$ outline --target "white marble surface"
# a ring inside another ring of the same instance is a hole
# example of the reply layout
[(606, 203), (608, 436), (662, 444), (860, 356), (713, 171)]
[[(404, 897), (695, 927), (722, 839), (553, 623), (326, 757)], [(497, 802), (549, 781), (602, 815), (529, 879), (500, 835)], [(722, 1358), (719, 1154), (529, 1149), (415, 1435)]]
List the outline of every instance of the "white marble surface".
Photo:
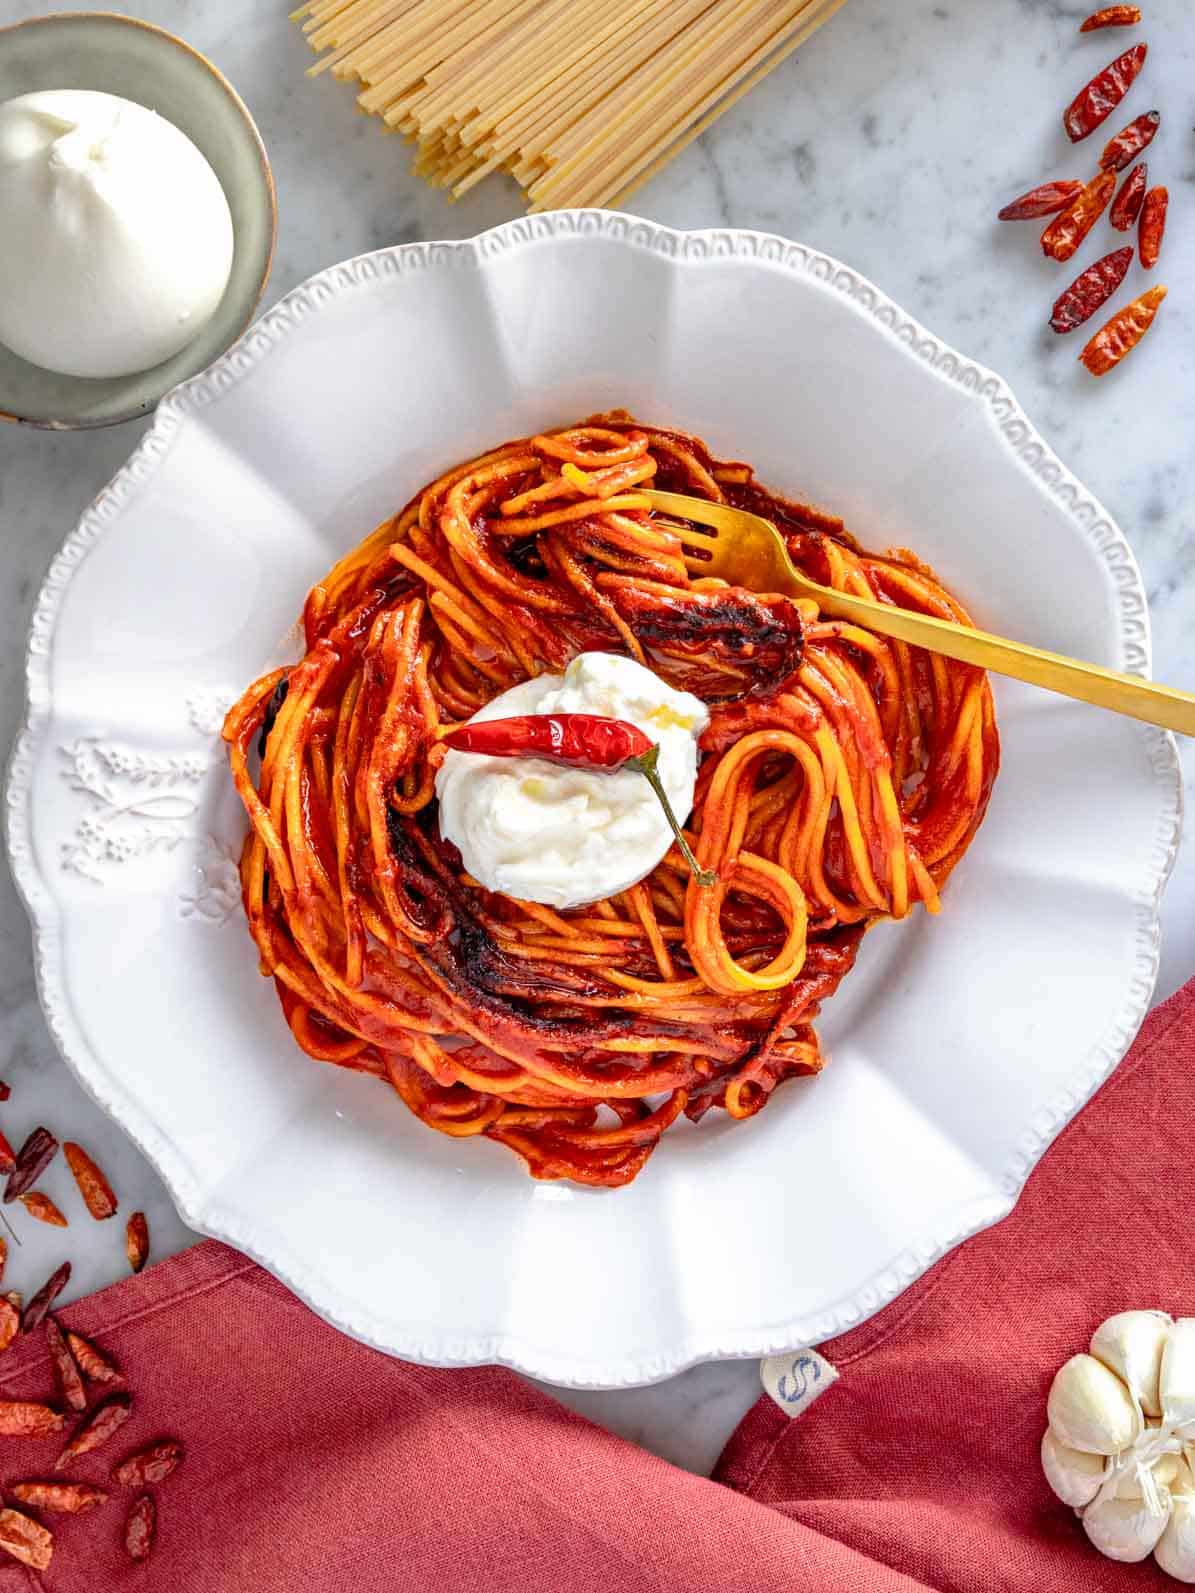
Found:
[[(1101, 139), (1072, 151), (1058, 118), (1076, 88), (1127, 42), (1122, 32), (1078, 38), (1087, 0), (851, 0), (831, 24), (634, 199), (637, 212), (682, 228), (726, 224), (780, 231), (847, 260), (957, 347), (1003, 373), (1054, 447), (1126, 528), (1141, 560), (1154, 610), (1157, 676), (1195, 687), (1195, 629), (1190, 625), (1195, 557), (1195, 317), (1189, 289), (1195, 240), (1190, 84), (1195, 78), (1195, 17), (1187, 0), (1148, 0), (1149, 63), (1125, 113), (1160, 107), (1165, 125), (1149, 156), (1153, 178), (1171, 186), (1171, 227), (1158, 277), (1173, 289), (1151, 343), (1113, 377), (1094, 385), (1076, 365), (1078, 338), (1056, 339), (1044, 323), (1066, 275), (1040, 255), (1034, 226), (996, 226), (998, 204), (1047, 176), (1081, 176), (1093, 168)], [(307, 55), (281, 0), (142, 0), (137, 13), (184, 35), (229, 74), (257, 118), (274, 162), (280, 205), (279, 248), (270, 299), (335, 258), (399, 241), (469, 234), (518, 212), (514, 190), (497, 181), (454, 208), (409, 175), (404, 147), (355, 113), (351, 91), (329, 79), (306, 83)], [(20, 715), (23, 638), (36, 587), (63, 534), (137, 441), (138, 426), (70, 437), (0, 428), (0, 742), (10, 741)], [(157, 1257), (190, 1241), (151, 1169), (80, 1091), (56, 1056), (37, 1007), (26, 921), (6, 875), (0, 890), (0, 1073), (14, 1088), (0, 1122), (14, 1142), (39, 1120), (88, 1144), (107, 1166), (126, 1209), (148, 1212)], [(684, 1466), (705, 1471), (759, 1387), (755, 1365), (726, 1363), (698, 1369), (650, 1390), (564, 1396), (570, 1405)], [(43, 1185), (73, 1216), (65, 1235), (14, 1215), (23, 1246), (11, 1248), (10, 1285), (29, 1291), (65, 1253), (75, 1262), (74, 1293), (123, 1275), (122, 1222), (96, 1227), (83, 1215), (61, 1159)], [(1184, 852), (1167, 898), (1160, 995), (1170, 994), (1195, 968), (1195, 862)], [(0, 26), (32, 13), (20, 0), (0, 0)], [(1102, 227), (1102, 252), (1122, 241)]]

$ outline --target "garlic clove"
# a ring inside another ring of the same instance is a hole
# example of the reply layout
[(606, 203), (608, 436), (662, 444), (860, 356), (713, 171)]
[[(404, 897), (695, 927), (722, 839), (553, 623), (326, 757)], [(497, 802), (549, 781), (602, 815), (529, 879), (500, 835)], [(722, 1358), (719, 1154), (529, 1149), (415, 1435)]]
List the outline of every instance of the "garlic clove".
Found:
[[(1140, 1499), (1147, 1497), (1146, 1488), (1142, 1480), (1142, 1472), (1135, 1466), (1130, 1466), (1117, 1480), (1112, 1490), (1112, 1496), (1122, 1499)], [(1144, 1469), (1151, 1476), (1158, 1490), (1169, 1490), (1178, 1473), (1179, 1457), (1175, 1455), (1165, 1455)]]
[(1184, 1493), (1174, 1498), (1172, 1514), (1154, 1550), (1156, 1562), (1165, 1573), (1182, 1582), (1195, 1583), (1195, 1495)]
[(1104, 1456), (1071, 1448), (1063, 1444), (1048, 1427), (1041, 1443), (1041, 1461), (1046, 1480), (1054, 1493), (1063, 1503), (1077, 1508), (1088, 1504), (1099, 1490), (1108, 1464)]
[(1195, 1421), (1195, 1318), (1180, 1318), (1171, 1327), (1162, 1357), (1159, 1389), (1163, 1420), (1171, 1426), (1182, 1426)]
[(1111, 1497), (1141, 1502), (1144, 1496), (1140, 1475), (1135, 1468), (1130, 1468), (1119, 1476), (1111, 1490)]
[(1109, 1318), (1094, 1332), (1089, 1352), (1124, 1381), (1147, 1415), (1157, 1417), (1162, 1414), (1159, 1399), (1159, 1379), (1162, 1356), (1173, 1320), (1167, 1313), (1153, 1310), (1124, 1311)]
[(1145, 1559), (1155, 1547), (1164, 1532), (1171, 1514), (1169, 1494), (1162, 1494), (1165, 1508), (1156, 1514), (1152, 1514), (1141, 1499), (1108, 1497), (1087, 1507), (1082, 1517), (1083, 1528), (1092, 1544), (1108, 1558), (1123, 1562), (1137, 1562)]
[(1195, 1462), (1195, 1446), (1186, 1445), (1182, 1456), (1178, 1458), (1178, 1462), (1173, 1480), (1168, 1484), (1173, 1495), (1189, 1494), (1195, 1494), (1195, 1471), (1191, 1470)]
[(1077, 1354), (1066, 1362), (1056, 1375), (1050, 1390), (1047, 1408), (1049, 1425), (1060, 1442), (1071, 1448), (1104, 1455), (1114, 1454), (1130, 1446), (1142, 1430), (1141, 1412), (1123, 1381), (1099, 1360), (1089, 1354)]
[[(1177, 1475), (1180, 1462), (1176, 1455), (1169, 1454), (1161, 1456), (1151, 1464), (1133, 1464), (1131, 1450), (1109, 1463), (1110, 1469), (1105, 1475), (1094, 1509), (1106, 1498), (1136, 1502), (1137, 1507), (1150, 1514), (1168, 1511), (1170, 1504), (1170, 1484)], [(1118, 1473), (1112, 1469), (1119, 1462), (1128, 1462), (1126, 1469)], [(1083, 1508), (1077, 1508), (1076, 1513), (1082, 1516)]]
[(1180, 1455), (1171, 1453), (1162, 1455), (1152, 1466), (1152, 1474), (1159, 1487), (1164, 1487), (1173, 1490), (1182, 1463)]

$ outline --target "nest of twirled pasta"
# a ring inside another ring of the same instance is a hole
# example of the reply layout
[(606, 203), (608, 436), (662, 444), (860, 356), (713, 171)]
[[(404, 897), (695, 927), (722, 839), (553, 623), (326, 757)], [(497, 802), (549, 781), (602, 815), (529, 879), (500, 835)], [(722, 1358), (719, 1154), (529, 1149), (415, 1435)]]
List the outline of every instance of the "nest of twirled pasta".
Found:
[[(632, 1180), (678, 1115), (698, 1119), (713, 1106), (738, 1119), (758, 1113), (782, 1081), (823, 1066), (812, 1019), (852, 966), (865, 927), (923, 903), (930, 912), (982, 819), (998, 765), (998, 742), (989, 687), (981, 672), (819, 615), (813, 604), (691, 576), (676, 525), (653, 514), (640, 489), (647, 483), (767, 514), (784, 533), (795, 562), (819, 582), (967, 624), (966, 612), (911, 556), (862, 553), (835, 517), (765, 492), (745, 464), (716, 461), (697, 438), (637, 423), (621, 413), (500, 447), (441, 476), (337, 565), (306, 600), (304, 658), (260, 678), (230, 711), (225, 728), (235, 781), (251, 822), (240, 868), (247, 921), (296, 1041), (314, 1059), (376, 1074), (429, 1126), (452, 1136), (486, 1136), (520, 1153), (535, 1176), (614, 1186)], [(521, 680), (562, 669), (582, 651), (623, 652), (708, 705), (695, 800), (685, 836), (717, 885), (701, 887), (675, 846), (646, 878), (614, 897), (561, 912), (483, 889), (439, 830), (435, 786), (445, 733)]]

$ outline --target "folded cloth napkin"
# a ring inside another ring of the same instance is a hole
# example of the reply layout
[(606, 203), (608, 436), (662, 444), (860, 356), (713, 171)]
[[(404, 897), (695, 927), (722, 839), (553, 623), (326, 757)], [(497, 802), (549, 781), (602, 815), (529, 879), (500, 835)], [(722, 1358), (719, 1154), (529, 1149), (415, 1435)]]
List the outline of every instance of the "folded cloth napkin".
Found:
[[(1121, 1566), (1100, 1557), (1042, 1479), (1038, 1455), (1051, 1376), (1109, 1313), (1142, 1305), (1195, 1315), (1195, 1257), (1191, 1228), (1195, 983), (1150, 1017), (1129, 1058), (1042, 1160), (1011, 1217), (954, 1252), (880, 1315), (822, 1350), (841, 1378), (796, 1421), (763, 1398), (732, 1437), (713, 1481), (686, 1474), (587, 1423), (504, 1370), (442, 1371), (400, 1363), (339, 1335), (242, 1255), (209, 1242), (64, 1310), (65, 1324), (97, 1340), (126, 1371), (134, 1415), (107, 1447), (73, 1465), (70, 1475), (104, 1484), (114, 1461), (156, 1437), (178, 1437), (188, 1450), (181, 1468), (158, 1488), (158, 1541), (148, 1562), (134, 1567), (122, 1548), (127, 1491), (82, 1517), (44, 1517), (56, 1534), (54, 1561), (40, 1577), (13, 1563), (0, 1570), (0, 1591), (43, 1587), (56, 1593), (101, 1593), (128, 1588), (186, 1593), (784, 1593), (915, 1593), (916, 1589), (1136, 1593), (1177, 1586), (1151, 1563)], [(0, 1359), (0, 1398), (46, 1398), (54, 1385), (43, 1339), (34, 1334)], [(47, 1476), (61, 1443), (54, 1440), (0, 1439), (0, 1482)]]

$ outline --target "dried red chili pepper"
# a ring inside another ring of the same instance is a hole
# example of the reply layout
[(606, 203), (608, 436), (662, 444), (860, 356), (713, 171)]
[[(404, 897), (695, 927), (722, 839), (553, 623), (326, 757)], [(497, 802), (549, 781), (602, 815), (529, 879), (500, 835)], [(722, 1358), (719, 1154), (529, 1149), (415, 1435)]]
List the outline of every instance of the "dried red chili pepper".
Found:
[(20, 1331), (21, 1317), (20, 1307), (5, 1296), (0, 1298), (0, 1354), (9, 1349)]
[(1143, 66), (1147, 53), (1147, 44), (1141, 43), (1126, 51), (1092, 79), (1078, 94), (1064, 113), (1063, 125), (1073, 143), (1088, 137), (1111, 113), (1123, 99)]
[(152, 1548), (156, 1527), (156, 1507), (151, 1495), (142, 1495), (133, 1503), (126, 1522), (125, 1544), (128, 1555), (133, 1561), (142, 1561), (147, 1558)]
[(1004, 221), (1040, 218), (1057, 213), (1073, 201), (1085, 186), (1077, 180), (1059, 180), (1041, 184), (1003, 207), (997, 214), (997, 219)]
[(634, 724), (597, 715), (577, 713), (530, 715), (468, 723), (448, 733), (442, 740), (451, 750), (493, 757), (533, 757), (555, 764), (587, 770), (611, 772), (627, 769), (641, 774), (648, 781), (662, 807), (677, 844), (699, 886), (708, 887), (716, 883), (717, 873), (700, 868), (683, 834), (658, 773), (659, 746)]
[(1152, 271), (1158, 260), (1165, 230), (1168, 206), (1168, 189), (1160, 186), (1152, 189), (1145, 195), (1140, 214), (1139, 237), (1139, 251), (1142, 268)]
[(38, 1571), (47, 1569), (53, 1557), (53, 1535), (42, 1525), (20, 1512), (6, 1508), (0, 1510), (0, 1547), (15, 1559)]
[(123, 1376), (115, 1364), (90, 1341), (81, 1335), (72, 1331), (67, 1334), (68, 1345), (83, 1374), (92, 1382), (106, 1384), (123, 1382)]
[(19, 1312), (23, 1309), (23, 1295), (18, 1291), (12, 1290), (5, 1293), (3, 1297), (7, 1301)]
[(4, 1081), (0, 1079), (0, 1102), (7, 1101), (11, 1095), (11, 1087)]
[(58, 1296), (71, 1277), (71, 1262), (64, 1262), (30, 1300), (24, 1311), (22, 1321), (22, 1331), (28, 1333), (41, 1324)]
[(1116, 4), (1097, 11), (1085, 19), (1080, 26), (1080, 34), (1118, 26), (1132, 26), (1140, 23), (1143, 17), (1139, 6), (1124, 4)]
[(103, 1504), (109, 1497), (107, 1491), (90, 1484), (75, 1482), (19, 1482), (8, 1485), (8, 1490), (22, 1503), (34, 1508), (56, 1513), (79, 1514)]
[(184, 1456), (183, 1446), (177, 1441), (168, 1439), (160, 1441), (130, 1456), (113, 1469), (112, 1477), (120, 1485), (126, 1487), (140, 1487), (165, 1481), (179, 1465)]
[(0, 1236), (0, 1281), (2, 1281), (7, 1261), (8, 1249), (6, 1240)]
[(66, 1419), (61, 1413), (42, 1403), (26, 1401), (0, 1401), (0, 1437), (43, 1437), (62, 1430)]
[(1050, 223), (1042, 234), (1041, 242), (1044, 253), (1062, 263), (1074, 255), (1111, 200), (1117, 184), (1116, 172), (1100, 172), (1070, 205)]
[(1167, 293), (1167, 287), (1160, 285), (1151, 289), (1113, 316), (1090, 340), (1080, 355), (1080, 360), (1093, 375), (1101, 376), (1120, 363), (1144, 337), (1153, 323), (1160, 305)]
[(1105, 147), (1099, 163), (1101, 170), (1123, 170), (1153, 141), (1160, 124), (1160, 113), (1154, 109), (1137, 118), (1111, 139)]
[(579, 713), (530, 715), (464, 724), (443, 737), (445, 746), (459, 751), (495, 757), (534, 756), (555, 764), (590, 770), (616, 771), (653, 751), (654, 744), (645, 733), (630, 723), (602, 716)]
[(52, 1315), (48, 1315), (45, 1320), (46, 1337), (63, 1400), (73, 1411), (80, 1412), (86, 1408), (87, 1398), (80, 1371), (60, 1326)]
[(1053, 308), (1050, 324), (1056, 333), (1065, 334), (1081, 325), (1114, 294), (1123, 281), (1132, 263), (1134, 251), (1130, 245), (1109, 254), (1088, 268), (1060, 295)]
[(126, 1252), (131, 1270), (138, 1274), (145, 1264), (149, 1253), (149, 1234), (147, 1220), (142, 1212), (135, 1212), (129, 1218), (126, 1229)]
[(17, 1197), (30, 1215), (44, 1223), (63, 1228), (68, 1226), (68, 1221), (56, 1204), (44, 1193), (36, 1191)]
[(94, 1408), (90, 1414), (76, 1430), (70, 1441), (55, 1462), (53, 1470), (61, 1471), (75, 1458), (93, 1451), (107, 1441), (131, 1416), (131, 1396), (126, 1393), (114, 1393)]
[(1137, 221), (1144, 198), (1148, 180), (1148, 163), (1142, 162), (1133, 168), (1123, 183), (1110, 212), (1110, 223), (1116, 230), (1129, 231)]
[(58, 1149), (58, 1141), (46, 1128), (38, 1126), (28, 1137), (16, 1155), (14, 1168), (10, 1172), (3, 1196), (3, 1203), (11, 1203), (33, 1186)]
[(101, 1169), (82, 1147), (75, 1142), (64, 1142), (63, 1151), (90, 1215), (97, 1221), (104, 1220), (114, 1215), (118, 1209), (117, 1199), (109, 1183)]
[(0, 1131), (0, 1174), (10, 1174), (16, 1167), (16, 1156), (7, 1138)]

